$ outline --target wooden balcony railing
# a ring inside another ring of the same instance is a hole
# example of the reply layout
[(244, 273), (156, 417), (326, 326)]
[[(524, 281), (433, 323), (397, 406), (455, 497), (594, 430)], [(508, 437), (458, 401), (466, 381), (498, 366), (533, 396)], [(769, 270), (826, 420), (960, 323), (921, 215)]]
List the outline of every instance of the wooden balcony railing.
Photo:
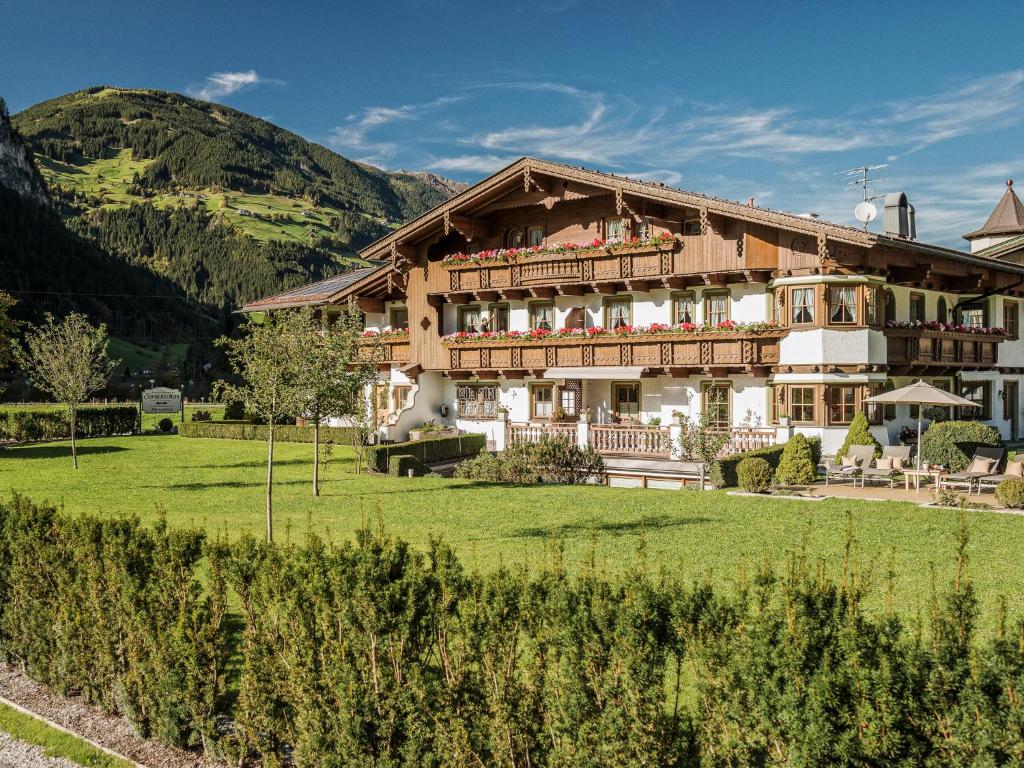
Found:
[(788, 333), (785, 329), (761, 332), (718, 332), (699, 334), (658, 334), (627, 336), (600, 336), (589, 338), (506, 339), (445, 341), (449, 354), (449, 368), (455, 371), (535, 370), (553, 367), (633, 366), (702, 370), (710, 368), (748, 369), (778, 364), (780, 339)]
[(587, 251), (578, 253), (544, 254), (522, 258), (516, 263), (491, 263), (448, 266), (443, 270), (447, 277), (446, 284), (435, 283), (431, 288), (432, 292), (449, 293), (522, 288), (544, 285), (654, 279), (684, 271), (683, 256), (680, 243), (676, 242), (657, 246), (621, 247), (610, 250)]
[(508, 428), (508, 440), (509, 444), (525, 442), (537, 442), (546, 436), (559, 436), (567, 438), (573, 443), (577, 443), (578, 433), (577, 425), (572, 423), (531, 424), (509, 423)]
[(672, 448), (669, 427), (634, 425), (591, 425), (589, 430), (590, 442), (599, 453), (613, 455), (643, 456), (647, 457), (668, 458)]
[[(360, 342), (360, 355), (364, 360), (373, 358), (377, 362), (384, 364), (406, 364), (410, 362), (411, 356), (411, 347), (409, 339), (405, 338), (382, 339), (378, 342), (374, 339), (365, 339)], [(380, 347), (375, 351), (375, 345)]]
[(998, 346), (1006, 337), (999, 335), (987, 335), (925, 329), (890, 328), (885, 330), (887, 341), (887, 357), (890, 370), (902, 368), (912, 369), (921, 368), (988, 368), (996, 365)]
[(722, 450), (723, 456), (749, 451), (772, 446), (776, 444), (776, 429), (769, 427), (739, 427), (730, 429), (730, 438)]

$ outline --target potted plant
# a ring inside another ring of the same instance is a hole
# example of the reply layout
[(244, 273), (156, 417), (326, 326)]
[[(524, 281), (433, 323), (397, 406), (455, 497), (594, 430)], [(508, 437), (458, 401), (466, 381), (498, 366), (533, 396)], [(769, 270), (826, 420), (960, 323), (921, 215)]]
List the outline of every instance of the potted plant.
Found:
[(592, 408), (584, 408), (580, 411), (579, 420), (582, 423), (590, 423), (592, 416)]
[(499, 421), (504, 422), (508, 420), (509, 412), (510, 414), (509, 408), (503, 405), (499, 405), (497, 409), (497, 417)]
[(671, 415), (673, 425), (678, 426), (683, 426), (686, 419), (685, 414), (681, 411), (677, 410), (673, 410)]

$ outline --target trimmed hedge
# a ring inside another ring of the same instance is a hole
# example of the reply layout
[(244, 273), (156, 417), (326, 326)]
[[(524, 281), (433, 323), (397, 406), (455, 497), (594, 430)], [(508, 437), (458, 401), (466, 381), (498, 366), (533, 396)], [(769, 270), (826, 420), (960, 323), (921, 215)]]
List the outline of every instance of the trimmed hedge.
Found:
[(753, 493), (762, 493), (771, 487), (773, 479), (773, 468), (765, 459), (758, 457), (747, 457), (737, 465), (737, 475), (740, 488), (745, 491)]
[(983, 446), (1000, 447), (1002, 443), (999, 433), (995, 428), (977, 421), (951, 421), (931, 424), (921, 437), (921, 459), (932, 464), (940, 464), (955, 472), (963, 471), (969, 464), (977, 448)]
[[(268, 426), (239, 421), (223, 422), (209, 421), (211, 422), (187, 422), (179, 425), (179, 435), (190, 438), (209, 438), (265, 441), (268, 437)], [(309, 426), (298, 427), (293, 425), (281, 425), (276, 428), (274, 440), (282, 442), (313, 443), (313, 428)], [(320, 443), (352, 444), (352, 428), (338, 427), (320, 426)]]
[[(710, 481), (715, 488), (736, 487), (738, 483), (737, 468), (740, 462), (747, 458), (756, 457), (764, 459), (772, 466), (773, 470), (777, 468), (781, 460), (785, 444), (785, 443), (731, 455), (719, 460), (710, 470)], [(807, 438), (807, 442), (810, 447), (813, 461), (816, 467), (821, 458), (821, 440), (817, 437)]]
[(423, 476), (429, 468), (413, 455), (409, 454), (394, 454), (389, 457), (388, 464), (388, 475), (396, 477), (406, 477), (411, 469), (414, 476)]
[[(66, 439), (70, 438), (70, 421), (66, 408), (57, 406), (49, 408), (13, 408), (0, 411), (0, 440), (6, 441), (23, 442)], [(137, 407), (129, 405), (107, 406), (84, 405), (79, 408), (76, 421), (76, 438), (90, 438), (137, 433), (139, 416)]]
[(388, 473), (390, 457), (394, 455), (407, 454), (426, 464), (436, 463), (457, 458), (476, 455), (486, 447), (486, 436), (482, 434), (470, 434), (451, 437), (435, 438), (385, 445), (374, 445), (366, 447), (365, 458), (366, 466), (382, 473)]

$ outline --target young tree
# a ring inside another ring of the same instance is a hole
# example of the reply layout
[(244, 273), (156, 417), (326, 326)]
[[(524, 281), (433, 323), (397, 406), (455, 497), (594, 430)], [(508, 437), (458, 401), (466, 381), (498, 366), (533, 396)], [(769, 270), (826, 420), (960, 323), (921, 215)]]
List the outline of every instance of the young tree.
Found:
[(362, 316), (355, 305), (348, 305), (334, 323), (328, 324), (307, 308), (299, 312), (308, 342), (305, 347), (306, 358), (300, 368), (298, 383), (304, 402), (304, 411), (313, 421), (313, 463), (312, 495), (318, 497), (320, 490), (320, 422), (325, 415), (347, 416), (355, 423), (365, 410), (365, 390), (376, 378), (377, 361), (381, 358), (379, 343), (373, 340), (362, 341)]
[(14, 341), (17, 324), (8, 314), (15, 303), (14, 298), (0, 290), (0, 368), (5, 367), (14, 359)]
[(78, 407), (87, 397), (105, 386), (119, 361), (110, 359), (107, 354), (108, 339), (105, 325), (93, 327), (84, 315), (73, 313), (58, 321), (48, 313), (42, 325), (30, 329), (25, 338), (25, 350), (18, 353), (20, 363), (34, 384), (68, 408), (73, 467), (77, 470), (76, 423)]
[(221, 400), (240, 400), (268, 423), (267, 452), (266, 507), (267, 540), (273, 542), (273, 464), (276, 427), (282, 416), (300, 411), (304, 403), (299, 384), (300, 370), (306, 359), (306, 348), (310, 343), (306, 321), (302, 315), (294, 312), (278, 312), (265, 317), (262, 322), (251, 320), (244, 335), (238, 338), (221, 337), (216, 343), (224, 348), (229, 362), (242, 381), (241, 386), (219, 382), (217, 388)]

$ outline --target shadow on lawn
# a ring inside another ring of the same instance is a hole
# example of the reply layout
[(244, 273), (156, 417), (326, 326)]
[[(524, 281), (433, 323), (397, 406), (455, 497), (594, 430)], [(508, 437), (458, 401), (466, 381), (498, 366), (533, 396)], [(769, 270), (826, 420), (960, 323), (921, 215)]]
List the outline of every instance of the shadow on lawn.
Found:
[[(147, 485), (138, 487), (165, 490), (174, 490), (199, 491), (220, 488), (261, 488), (266, 486), (265, 481), (217, 481), (211, 482), (178, 483), (167, 485)], [(293, 485), (309, 485), (309, 480), (274, 480), (274, 487)]]
[(618, 522), (572, 523), (557, 526), (521, 528), (511, 535), (517, 538), (547, 538), (552, 536), (559, 537), (580, 533), (601, 532), (616, 534), (631, 534), (644, 531), (696, 525), (713, 522), (711, 517), (676, 517), (668, 515), (650, 515), (635, 520)]
[[(36, 459), (71, 458), (70, 444), (56, 445), (11, 446), (0, 450), (0, 460), (4, 457), (19, 459)], [(127, 451), (131, 449), (119, 446), (93, 446), (79, 444), (76, 452), (80, 456), (106, 454)]]

